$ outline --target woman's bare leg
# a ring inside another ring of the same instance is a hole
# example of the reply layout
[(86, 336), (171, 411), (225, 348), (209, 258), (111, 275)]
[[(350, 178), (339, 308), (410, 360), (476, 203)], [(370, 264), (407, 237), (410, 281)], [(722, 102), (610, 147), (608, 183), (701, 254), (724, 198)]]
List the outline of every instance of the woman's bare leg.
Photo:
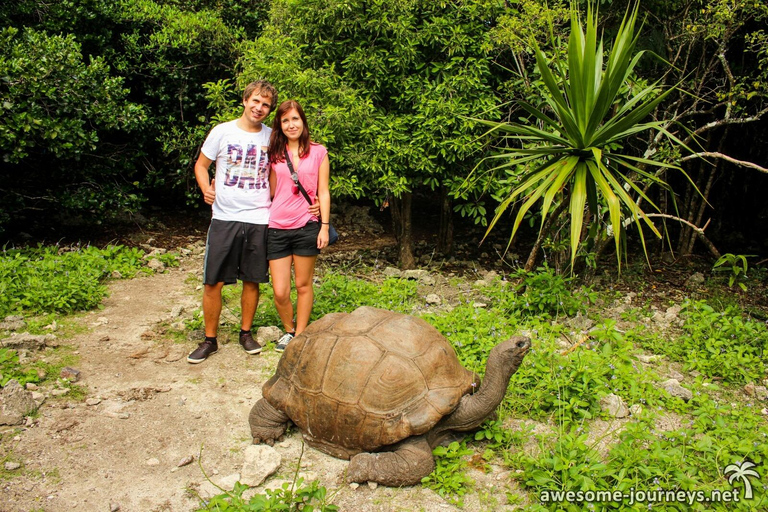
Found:
[(269, 261), (271, 278), (273, 287), (275, 307), (282, 322), (286, 332), (293, 332), (295, 328), (293, 321), (293, 307), (290, 296), (291, 288), (291, 272), (292, 256), (285, 256), (287, 257)]
[(308, 325), (312, 309), (314, 296), (313, 287), (313, 280), (315, 264), (317, 256), (304, 256), (294, 255), (294, 261), (295, 283), (297, 291), (296, 322), (296, 335), (300, 334)]

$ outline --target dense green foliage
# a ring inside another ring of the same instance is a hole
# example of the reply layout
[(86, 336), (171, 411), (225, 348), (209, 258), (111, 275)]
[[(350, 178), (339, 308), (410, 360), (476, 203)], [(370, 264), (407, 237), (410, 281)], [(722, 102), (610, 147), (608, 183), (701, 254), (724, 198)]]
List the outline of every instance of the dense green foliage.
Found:
[(0, 5), (0, 20), (4, 28), (0, 35), (0, 150), (5, 163), (0, 169), (0, 177), (6, 184), (4, 192), (8, 199), (0, 208), (0, 226), (53, 213), (61, 219), (81, 215), (96, 223), (135, 210), (150, 197), (179, 202), (194, 183), (191, 163), (209, 125), (208, 98), (203, 84), (230, 77), (238, 42), (258, 32), (266, 7), (265, 1), (203, 0), (189, 2), (108, 0), (67, 1), (44, 4), (38, 0), (24, 0)]
[[(742, 216), (759, 216), (763, 203), (742, 210), (728, 203), (761, 187), (759, 146), (742, 143), (761, 134), (768, 96), (768, 55), (765, 51), (768, 6), (753, 0), (640, 2), (638, 15), (644, 22), (636, 40), (622, 38), (620, 27), (630, 1), (600, 2), (600, 18), (570, 50), (569, 2), (472, 0), (395, 2), (259, 0), (105, 0), (61, 1), (21, 0), (0, 4), (0, 147), (4, 200), (0, 208), (0, 229), (12, 228), (11, 236), (42, 220), (49, 224), (127, 220), (144, 204), (172, 207), (202, 204), (191, 171), (198, 149), (212, 124), (238, 115), (241, 87), (255, 78), (267, 78), (277, 85), (282, 99), (294, 97), (306, 105), (315, 137), (330, 149), (334, 198), (351, 197), (390, 206), (403, 266), (413, 266), (411, 204), (416, 200), (439, 212), (437, 250), (451, 252), (454, 213), (479, 223), (502, 222), (503, 230), (545, 226), (525, 268), (535, 269), (538, 246), (546, 247), (550, 264), (560, 272), (568, 253), (586, 257), (593, 265), (610, 244), (623, 251), (627, 222), (637, 221), (648, 208), (660, 210), (666, 220), (644, 219), (645, 232), (668, 232), (667, 246), (689, 254), (712, 205), (718, 208), (715, 245), (729, 242)], [(524, 136), (572, 149), (562, 170), (549, 157), (540, 174), (530, 173), (541, 161), (516, 161), (501, 173), (483, 174), (494, 163), (483, 159), (497, 150), (545, 151), (535, 140), (512, 141), (495, 134), (484, 138), (473, 118), (504, 122)], [(685, 143), (695, 154), (681, 154), (673, 140), (627, 126), (633, 123), (666, 131)], [(680, 166), (697, 186), (677, 176), (648, 167), (651, 162)], [(741, 240), (741, 252), (759, 253), (764, 235)], [(630, 56), (633, 45), (658, 59), (608, 59), (609, 54)], [(591, 155), (593, 168), (570, 165), (590, 148), (600, 149)], [(546, 224), (546, 212), (560, 219), (566, 204), (573, 222)], [(463, 184), (473, 168), (482, 179)], [(600, 81), (602, 58), (611, 69)], [(537, 194), (545, 207), (531, 212)], [(507, 208), (513, 216), (488, 217)], [(753, 169), (733, 175), (734, 166)], [(669, 189), (650, 185), (668, 182)]]
[(131, 277), (140, 272), (152, 272), (145, 265), (143, 250), (121, 246), (112, 246), (102, 249), (90, 246), (66, 249), (55, 246), (41, 246), (35, 249), (17, 249), (3, 250), (0, 259), (0, 317), (15, 313), (33, 314), (56, 313), (67, 313), (91, 309), (99, 305), (107, 290), (103, 282), (115, 271), (124, 277)]

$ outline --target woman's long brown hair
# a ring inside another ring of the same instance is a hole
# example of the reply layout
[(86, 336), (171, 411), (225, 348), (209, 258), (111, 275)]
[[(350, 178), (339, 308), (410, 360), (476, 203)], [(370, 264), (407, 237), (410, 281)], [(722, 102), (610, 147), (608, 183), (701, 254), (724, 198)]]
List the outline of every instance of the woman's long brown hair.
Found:
[(282, 129), (282, 117), (292, 109), (296, 109), (303, 123), (303, 131), (299, 138), (299, 157), (304, 159), (310, 150), (310, 137), (308, 123), (304, 112), (300, 104), (294, 100), (286, 100), (280, 104), (276, 112), (272, 127), (272, 132), (270, 138), (268, 149), (268, 159), (271, 164), (285, 160), (285, 150), (288, 140)]

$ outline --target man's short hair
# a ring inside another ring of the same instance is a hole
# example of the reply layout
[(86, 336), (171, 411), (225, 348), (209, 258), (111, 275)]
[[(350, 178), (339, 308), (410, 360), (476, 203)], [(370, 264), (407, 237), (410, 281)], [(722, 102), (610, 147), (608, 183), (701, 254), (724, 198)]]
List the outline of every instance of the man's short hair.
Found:
[(275, 87), (269, 82), (265, 80), (258, 80), (248, 84), (244, 90), (243, 95), (243, 101), (246, 101), (255, 93), (265, 96), (269, 95), (271, 98), (270, 112), (274, 111), (278, 101), (278, 96)]

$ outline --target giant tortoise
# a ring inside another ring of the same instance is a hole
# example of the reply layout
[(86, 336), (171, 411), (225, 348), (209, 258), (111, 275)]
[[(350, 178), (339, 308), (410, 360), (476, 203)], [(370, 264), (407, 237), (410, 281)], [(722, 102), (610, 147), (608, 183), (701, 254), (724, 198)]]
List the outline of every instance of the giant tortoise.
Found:
[(431, 449), (460, 433), (473, 430), (492, 415), (504, 396), (511, 376), (519, 367), (530, 346), (529, 338), (518, 336), (498, 344), (490, 352), (482, 386), (478, 376), (462, 367), (452, 347), (438, 331), (422, 319), (370, 307), (362, 307), (351, 313), (331, 313), (313, 323), (290, 343), (280, 359), (275, 375), (263, 385), (263, 397), (252, 408), (249, 418), (253, 442), (271, 444), (284, 433), (290, 420), (298, 427), (309, 445), (336, 457), (350, 460), (346, 477), (351, 482), (371, 481), (391, 486), (416, 484), (435, 468)]

